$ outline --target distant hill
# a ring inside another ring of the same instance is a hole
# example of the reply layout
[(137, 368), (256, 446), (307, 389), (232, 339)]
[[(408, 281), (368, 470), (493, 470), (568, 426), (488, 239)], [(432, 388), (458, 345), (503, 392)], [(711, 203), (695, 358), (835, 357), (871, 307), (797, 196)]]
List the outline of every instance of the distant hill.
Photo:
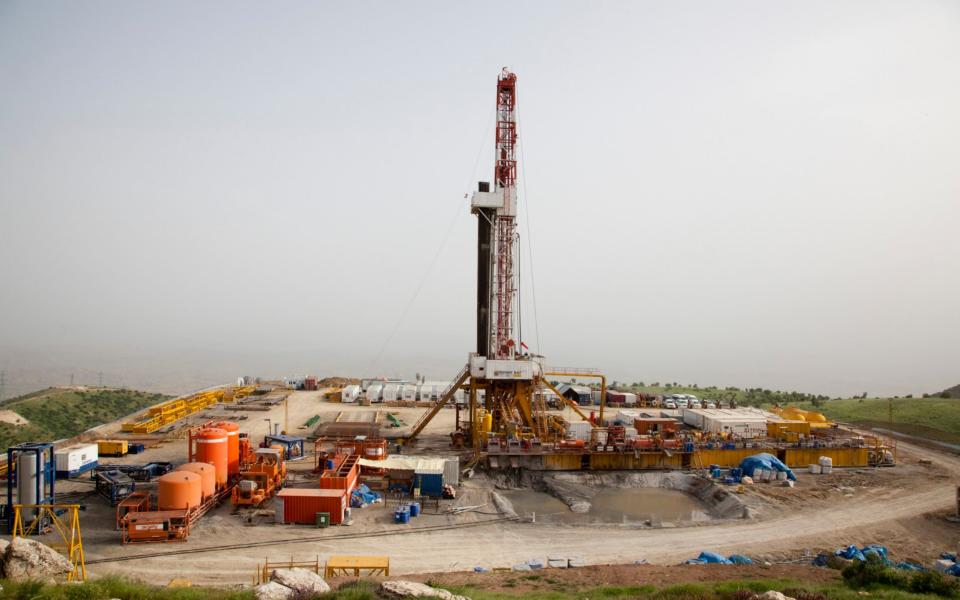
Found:
[(955, 398), (960, 399), (960, 385), (956, 385), (941, 392), (938, 396), (943, 397)]
[(117, 419), (168, 399), (167, 395), (124, 389), (110, 389), (77, 387), (73, 388), (50, 388), (4, 401), (0, 406), (0, 451), (12, 445), (24, 442), (52, 441), (72, 437), (88, 429)]

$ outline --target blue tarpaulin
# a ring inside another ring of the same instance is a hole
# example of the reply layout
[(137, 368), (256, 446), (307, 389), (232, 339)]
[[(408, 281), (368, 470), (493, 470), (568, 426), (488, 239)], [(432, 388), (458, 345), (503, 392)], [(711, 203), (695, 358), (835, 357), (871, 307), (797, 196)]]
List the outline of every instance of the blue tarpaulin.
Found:
[(369, 487), (364, 484), (360, 484), (351, 492), (351, 507), (359, 508), (373, 503), (380, 499), (380, 495), (378, 493), (371, 491)]
[(870, 544), (858, 549), (857, 545), (852, 545), (836, 550), (835, 555), (851, 560), (866, 561), (868, 555), (875, 555), (882, 562), (886, 564), (890, 564), (888, 557), (888, 551), (886, 547), (875, 544)]
[(761, 453), (744, 458), (740, 464), (740, 467), (746, 475), (752, 475), (756, 469), (764, 469), (773, 471), (784, 472), (787, 474), (787, 478), (792, 481), (796, 481), (796, 478), (792, 470), (788, 467), (776, 457), (767, 453)]
[(960, 563), (958, 563), (949, 568), (945, 571), (948, 574), (958, 577), (960, 577)]
[(703, 550), (697, 558), (685, 561), (685, 564), (720, 564), (731, 565), (735, 564), (742, 565), (747, 565), (754, 563), (749, 557), (742, 555), (732, 555), (729, 557), (725, 557), (717, 553)]
[(921, 565), (906, 561), (896, 563), (895, 567), (902, 570), (921, 571), (927, 570)]

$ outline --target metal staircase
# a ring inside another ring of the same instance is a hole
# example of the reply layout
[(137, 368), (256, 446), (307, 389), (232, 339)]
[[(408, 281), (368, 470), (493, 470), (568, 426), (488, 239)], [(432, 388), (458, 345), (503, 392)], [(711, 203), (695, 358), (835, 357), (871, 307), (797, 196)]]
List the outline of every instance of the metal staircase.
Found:
[(447, 403), (454, 395), (457, 389), (466, 381), (469, 376), (469, 364), (467, 364), (458, 373), (454, 380), (444, 391), (441, 395), (424, 413), (413, 426), (410, 433), (405, 439), (407, 444), (413, 440), (432, 419)]

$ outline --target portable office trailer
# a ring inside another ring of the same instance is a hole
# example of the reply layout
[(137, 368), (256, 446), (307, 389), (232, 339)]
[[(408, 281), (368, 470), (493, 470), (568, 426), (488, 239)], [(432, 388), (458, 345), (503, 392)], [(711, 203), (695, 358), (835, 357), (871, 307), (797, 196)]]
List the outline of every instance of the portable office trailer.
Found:
[(335, 525), (343, 523), (347, 508), (347, 491), (342, 489), (291, 488), (287, 488), (280, 491), (274, 498), (275, 518), (276, 522), (284, 524), (300, 524), (317, 525), (317, 513), (329, 513), (329, 522)]
[(98, 444), (95, 443), (91, 444), (79, 444), (64, 448), (55, 450), (56, 475), (59, 477), (73, 477), (94, 468), (98, 465)]
[(369, 386), (366, 391), (366, 400), (372, 403), (377, 403), (381, 402), (381, 394), (384, 386), (380, 383), (374, 383)]
[(341, 401), (345, 403), (355, 403), (361, 396), (362, 392), (359, 385), (349, 385), (344, 387), (341, 393)]
[(400, 398), (405, 402), (416, 402), (418, 395), (418, 384), (413, 384), (408, 383), (402, 385), (400, 389)]
[(383, 386), (381, 394), (381, 398), (383, 402), (391, 402), (400, 399), (400, 390), (402, 384), (394, 383), (388, 383)]
[(742, 438), (748, 438), (767, 437), (767, 417), (760, 411), (736, 409), (688, 409), (683, 411), (683, 417), (684, 423), (714, 434), (732, 434)]

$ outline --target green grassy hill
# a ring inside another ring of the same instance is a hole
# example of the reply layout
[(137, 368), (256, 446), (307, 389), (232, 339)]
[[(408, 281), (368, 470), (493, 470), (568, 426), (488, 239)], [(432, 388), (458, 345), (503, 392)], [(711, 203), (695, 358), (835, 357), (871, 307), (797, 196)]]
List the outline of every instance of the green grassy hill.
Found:
[(33, 441), (51, 441), (74, 436), (88, 429), (117, 419), (163, 401), (169, 397), (161, 394), (122, 389), (74, 389), (51, 388), (4, 401), (0, 409), (14, 411), (28, 421), (28, 425), (20, 426), (0, 421), (0, 449), (19, 443)]
[[(801, 408), (808, 410), (817, 410), (833, 420), (884, 428), (904, 433), (956, 444), (960, 443), (960, 399), (932, 398), (858, 398), (826, 401), (817, 408), (808, 403), (796, 404)], [(890, 419), (892, 407), (892, 423)]]

